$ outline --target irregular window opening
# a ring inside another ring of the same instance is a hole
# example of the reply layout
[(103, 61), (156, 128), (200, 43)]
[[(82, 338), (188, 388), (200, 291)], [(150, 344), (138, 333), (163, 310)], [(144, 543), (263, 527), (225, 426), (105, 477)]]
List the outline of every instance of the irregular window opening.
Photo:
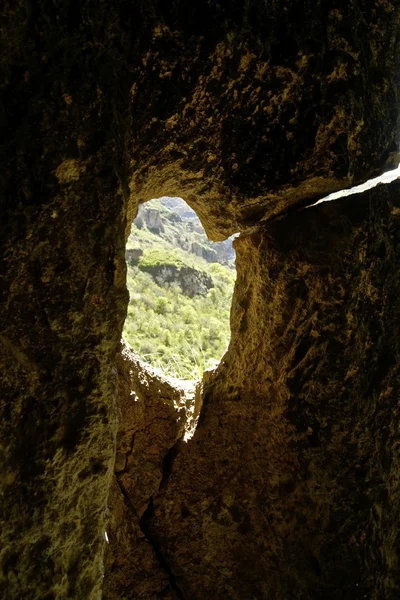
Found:
[(138, 214), (132, 225), (131, 233), (126, 246), (127, 282), (130, 298), (123, 334), (128, 343), (152, 366), (159, 369), (167, 376), (182, 379), (200, 379), (205, 370), (216, 366), (227, 349), (230, 337), (230, 311), (234, 284), (236, 276), (235, 253), (232, 246), (233, 236), (223, 242), (214, 243), (209, 240), (196, 214), (180, 197), (162, 197), (148, 202), (140, 206)]

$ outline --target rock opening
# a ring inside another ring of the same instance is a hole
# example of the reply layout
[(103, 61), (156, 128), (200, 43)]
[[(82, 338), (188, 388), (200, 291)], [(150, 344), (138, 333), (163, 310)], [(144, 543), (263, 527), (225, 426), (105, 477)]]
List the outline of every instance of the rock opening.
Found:
[(321, 199), (310, 206), (315, 206), (325, 202), (333, 201), (347, 196), (360, 194), (373, 188), (380, 184), (388, 184), (394, 181), (400, 177), (400, 163), (396, 169), (390, 170), (377, 177), (367, 180), (365, 183), (330, 194)]
[[(0, 452), (2, 468), (0, 500), (0, 596), (11, 600), (52, 598), (177, 600), (178, 593), (192, 600), (383, 598), (399, 598), (400, 448), (400, 341), (400, 181), (308, 210), (299, 210), (334, 192), (362, 183), (396, 165), (400, 125), (399, 84), (400, 10), (395, 0), (312, 2), (186, 2), (39, 2), (6, 0), (1, 3), (0, 103), (2, 116), (0, 198)], [(218, 368), (197, 381), (167, 381), (119, 343), (127, 310), (125, 235), (139, 204), (178, 191), (195, 210), (211, 239), (222, 240), (236, 231), (245, 231), (235, 242), (238, 259), (229, 348)], [(193, 437), (184, 444), (188, 419), (199, 421)], [(190, 414), (190, 392), (201, 386)]]
[(161, 197), (141, 206), (132, 227), (126, 250), (127, 272), (127, 283), (130, 299), (124, 331), (125, 340), (152, 366), (161, 369), (165, 375), (185, 379), (201, 378), (204, 370), (217, 365), (228, 345), (230, 336), (229, 318), (235, 274), (235, 254), (230, 237), (225, 242), (214, 243), (209, 240), (196, 214), (183, 199), (175, 197)]

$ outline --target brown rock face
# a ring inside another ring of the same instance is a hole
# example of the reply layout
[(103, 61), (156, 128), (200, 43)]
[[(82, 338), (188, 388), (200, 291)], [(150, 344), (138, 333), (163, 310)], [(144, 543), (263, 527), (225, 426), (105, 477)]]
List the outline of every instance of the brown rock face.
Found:
[[(232, 310), (232, 341), (217, 371), (205, 377), (199, 425), (193, 438), (167, 452), (169, 428), (157, 425), (157, 436), (147, 429), (144, 439), (149, 448), (159, 443), (156, 461), (165, 455), (162, 480), (159, 468), (155, 480), (146, 466), (154, 452), (142, 446), (119, 486), (128, 497), (135, 477), (147, 487), (147, 508), (133, 514), (125, 503), (126, 521), (132, 524), (140, 519), (140, 527), (123, 541), (123, 548), (133, 545), (135, 552), (123, 551), (129, 563), (117, 573), (106, 572), (106, 598), (156, 598), (161, 597), (202, 599), (283, 598), (349, 598), (394, 599), (399, 595), (398, 535), (400, 478), (398, 445), (399, 381), (400, 350), (396, 326), (400, 312), (399, 251), (400, 183), (395, 183), (364, 194), (311, 208), (241, 236), (235, 241), (238, 274)], [(155, 380), (149, 394), (152, 403), (164, 401), (163, 383)], [(154, 564), (138, 550), (144, 545), (143, 536), (151, 543)], [(121, 429), (130, 428), (130, 418), (140, 427), (141, 420), (127, 413), (121, 417)], [(115, 539), (128, 527), (121, 519), (113, 526)], [(137, 386), (133, 381), (121, 397), (121, 404)], [(124, 587), (120, 587), (121, 573), (125, 574)], [(111, 500), (113, 512), (119, 502)], [(151, 409), (145, 418), (153, 420)]]
[[(172, 416), (157, 445), (157, 458), (143, 441), (143, 457), (136, 453), (123, 489), (135, 482), (134, 500), (113, 483), (110, 540), (116, 556), (109, 558), (105, 589), (109, 597), (264, 598), (398, 598), (398, 433), (397, 418), (398, 311), (397, 184), (336, 205), (297, 211), (322, 195), (379, 173), (398, 156), (399, 110), (397, 105), (399, 14), (395, 0), (314, 2), (294, 0), (211, 2), (93, 1), (3, 0), (0, 9), (0, 305), (0, 595), (10, 600), (98, 599), (101, 595), (108, 504), (117, 429), (115, 361), (126, 310), (124, 239), (139, 202), (165, 194), (183, 197), (195, 208), (211, 238), (220, 239), (235, 231), (249, 231), (237, 242), (239, 275), (232, 314), (232, 345), (215, 378), (207, 379), (199, 429), (192, 441), (180, 446), (160, 480), (160, 462), (181, 430)], [(125, 547), (130, 556), (144, 556), (131, 573), (119, 550)], [(117, 467), (127, 451), (121, 434)], [(129, 502), (136, 502), (142, 494), (135, 519)]]
[(399, 346), (396, 326), (400, 309), (398, 206), (400, 187), (399, 183), (360, 196), (309, 209), (235, 240), (238, 275), (232, 311), (232, 343), (215, 376), (206, 381), (200, 423), (192, 440), (180, 447), (167, 482), (153, 499), (152, 512), (145, 524), (150, 537), (175, 578), (183, 598), (201, 599), (212, 598), (396, 598), (399, 592), (398, 533), (400, 477), (399, 464)]
[(175, 598), (175, 593), (162, 560), (143, 532), (144, 514), (150, 510), (153, 495), (163, 486), (175, 455), (186, 432), (190, 431), (194, 415), (194, 399), (196, 384), (192, 382), (180, 383), (176, 381), (174, 386), (159, 374), (141, 362), (137, 356), (125, 346), (117, 357), (118, 379), (118, 415), (119, 425), (114, 478), (109, 499), (111, 514), (108, 532), (110, 546), (106, 556), (106, 574), (103, 597), (109, 600), (131, 597), (156, 598)]
[(152, 38), (143, 59), (134, 71), (136, 79), (131, 88), (133, 119), (133, 169), (130, 186), (135, 198), (142, 201), (162, 195), (180, 195), (197, 211), (208, 234), (216, 239), (236, 231), (333, 191), (356, 183), (378, 171), (395, 154), (398, 163), (396, 131), (398, 127), (396, 103), (398, 85), (397, 34), (400, 14), (392, 1), (382, 0), (365, 3), (273, 0), (267, 4), (253, 0), (245, 3), (199, 2), (189, 8), (183, 2), (163, 9), (163, 20), (154, 26)]

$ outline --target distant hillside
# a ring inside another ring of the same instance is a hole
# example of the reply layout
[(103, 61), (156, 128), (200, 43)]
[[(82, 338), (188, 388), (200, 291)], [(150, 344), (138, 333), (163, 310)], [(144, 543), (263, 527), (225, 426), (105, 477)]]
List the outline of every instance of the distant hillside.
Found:
[(235, 256), (231, 240), (216, 244), (209, 241), (195, 212), (180, 198), (164, 198), (154, 200), (140, 207), (139, 213), (133, 224), (126, 251), (128, 270), (127, 284), (130, 294), (130, 302), (124, 332), (125, 339), (149, 362), (171, 376), (186, 378), (200, 377), (203, 370), (221, 358), (227, 346), (230, 334), (229, 319), (232, 293), (236, 273), (234, 263)]
[(232, 238), (220, 243), (214, 243), (209, 241), (195, 212), (180, 198), (163, 197), (140, 206), (138, 215), (134, 222), (131, 239), (133, 245), (138, 237), (136, 229), (146, 229), (174, 247), (178, 247), (201, 258), (210, 263), (216, 262), (234, 268), (235, 255), (232, 245)]

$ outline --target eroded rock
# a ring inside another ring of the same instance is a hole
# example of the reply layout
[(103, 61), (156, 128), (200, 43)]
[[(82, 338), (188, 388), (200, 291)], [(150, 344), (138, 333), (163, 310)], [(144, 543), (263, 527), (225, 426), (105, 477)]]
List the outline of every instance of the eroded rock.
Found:
[(160, 286), (176, 283), (180, 286), (182, 293), (190, 297), (197, 295), (206, 295), (208, 291), (214, 287), (212, 277), (205, 272), (190, 266), (182, 265), (179, 266), (171, 264), (158, 264), (150, 266), (144, 265), (139, 268), (149, 273)]
[(145, 226), (152, 232), (158, 234), (164, 230), (164, 228), (162, 220), (158, 210), (146, 206), (144, 207), (142, 206), (135, 220), (135, 224), (140, 228)]
[(106, 574), (103, 597), (109, 600), (127, 598), (176, 598), (174, 586), (170, 581), (170, 575), (167, 565), (163, 563), (147, 536), (146, 514), (152, 511), (152, 498), (167, 479), (177, 448), (192, 427), (195, 417), (195, 382), (181, 382), (177, 380), (168, 380), (141, 360), (126, 344), (117, 358), (119, 380), (118, 395), (118, 429), (115, 471), (109, 502), (111, 516), (108, 532), (110, 544), (106, 557)]
[(400, 477), (398, 443), (399, 379), (400, 350), (397, 331), (400, 314), (399, 247), (399, 182), (359, 196), (311, 208), (235, 240), (238, 273), (233, 303), (231, 345), (215, 376), (204, 382), (204, 402), (195, 436), (178, 450), (167, 485), (153, 498), (153, 514), (148, 526), (159, 552), (179, 583), (183, 599), (305, 598), (394, 599), (399, 593), (398, 537)]
[[(195, 209), (209, 235), (217, 240), (278, 214), (374, 175), (386, 164), (395, 167), (399, 161), (397, 142), (398, 136), (397, 90), (399, 82), (397, 34), (399, 27), (399, 12), (394, 2), (376, 0), (367, 6), (338, 0), (333, 3), (278, 0), (269, 5), (255, 0), (233, 6), (213, 2), (196, 4), (186, 11), (181, 3), (179, 10), (173, 6), (163, 11), (164, 22), (157, 25), (143, 61), (136, 69), (137, 78), (132, 88), (132, 108), (135, 112), (134, 138), (135, 156), (130, 188), (134, 197), (143, 201), (162, 195), (181, 196)], [(152, 85), (144, 103), (142, 93)], [(151, 121), (147, 117), (149, 112), (155, 115)]]
[(130, 248), (125, 251), (125, 257), (127, 262), (132, 266), (137, 266), (139, 262), (139, 261), (143, 254), (143, 250), (139, 248)]

